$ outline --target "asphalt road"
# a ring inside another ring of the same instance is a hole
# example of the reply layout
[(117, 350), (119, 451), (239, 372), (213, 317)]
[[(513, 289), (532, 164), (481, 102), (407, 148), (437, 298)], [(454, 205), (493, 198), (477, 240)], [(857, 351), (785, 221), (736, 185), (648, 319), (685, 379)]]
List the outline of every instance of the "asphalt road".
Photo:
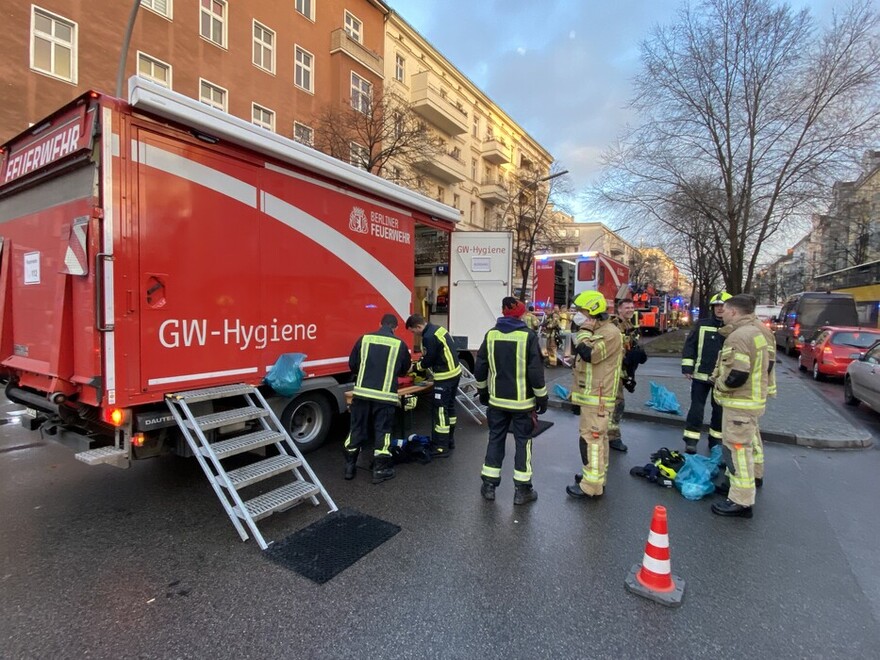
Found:
[[(607, 496), (597, 502), (572, 501), (563, 491), (579, 468), (575, 415), (552, 409), (546, 417), (556, 425), (534, 441), (535, 483), (540, 500), (526, 508), (512, 506), (512, 465), (507, 464), (495, 504), (479, 497), (479, 472), (485, 447), (486, 429), (462, 420), (453, 456), (426, 466), (402, 465), (395, 480), (373, 487), (363, 472), (352, 482), (343, 482), (339, 437), (309, 458), (340, 506), (352, 507), (402, 526), (402, 532), (322, 587), (265, 560), (254, 544), (240, 542), (195, 462), (170, 457), (140, 462), (127, 471), (79, 464), (67, 449), (11, 424), (0, 427), (0, 657), (441, 658), (880, 657), (880, 552), (877, 545), (880, 449), (829, 452), (782, 445), (767, 446), (767, 478), (752, 520), (721, 519), (708, 513), (710, 501), (692, 502), (627, 474), (659, 445), (678, 446), (680, 430), (644, 422), (623, 422), (629, 455), (613, 454)], [(673, 571), (687, 581), (682, 608), (669, 610), (625, 592), (624, 577), (642, 555), (654, 504), (668, 507)], [(261, 525), (268, 538), (279, 539), (323, 515), (306, 504)]]

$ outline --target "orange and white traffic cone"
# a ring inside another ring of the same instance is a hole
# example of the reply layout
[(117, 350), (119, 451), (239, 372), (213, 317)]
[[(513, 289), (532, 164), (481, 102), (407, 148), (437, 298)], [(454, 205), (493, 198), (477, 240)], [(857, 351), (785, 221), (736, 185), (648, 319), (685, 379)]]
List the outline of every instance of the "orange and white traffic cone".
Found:
[(681, 606), (685, 585), (684, 579), (671, 573), (671, 566), (667, 525), (667, 513), (665, 507), (657, 505), (654, 509), (649, 536), (641, 565), (634, 565), (625, 581), (626, 590), (669, 607)]

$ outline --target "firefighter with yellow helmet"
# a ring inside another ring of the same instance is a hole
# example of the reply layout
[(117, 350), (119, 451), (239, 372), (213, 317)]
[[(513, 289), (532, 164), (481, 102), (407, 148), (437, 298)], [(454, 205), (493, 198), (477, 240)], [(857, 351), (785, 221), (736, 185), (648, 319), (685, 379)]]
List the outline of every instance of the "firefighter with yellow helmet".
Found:
[(603, 495), (606, 479), (609, 449), (608, 430), (609, 418), (614, 408), (618, 390), (621, 385), (621, 367), (623, 348), (621, 331), (608, 319), (607, 304), (603, 294), (597, 291), (586, 291), (578, 294), (573, 303), (578, 310), (573, 321), (580, 329), (575, 338), (575, 348), (574, 387), (572, 393), (572, 402), (580, 407), (579, 445), (583, 467), (581, 474), (575, 478), (576, 483), (567, 487), (566, 492), (574, 498), (597, 497)]

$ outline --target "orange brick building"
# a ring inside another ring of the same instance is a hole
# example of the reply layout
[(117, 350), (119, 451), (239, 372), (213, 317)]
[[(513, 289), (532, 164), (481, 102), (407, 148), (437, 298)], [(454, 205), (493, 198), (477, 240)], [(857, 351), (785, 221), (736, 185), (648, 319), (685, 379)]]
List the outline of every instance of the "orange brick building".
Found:
[[(375, 0), (141, 0), (126, 63), (125, 78), (138, 73), (187, 96), (198, 99), (287, 136), (310, 142), (311, 119), (327, 104), (354, 102), (362, 95), (381, 88), (383, 80), (384, 22), (390, 8)], [(123, 36), (132, 4), (125, 0), (97, 3), (86, 0), (42, 0), (37, 3), (5, 3), (1, 18), (7, 27), (0, 48), (0, 143), (5, 141), (88, 88), (114, 95)]]

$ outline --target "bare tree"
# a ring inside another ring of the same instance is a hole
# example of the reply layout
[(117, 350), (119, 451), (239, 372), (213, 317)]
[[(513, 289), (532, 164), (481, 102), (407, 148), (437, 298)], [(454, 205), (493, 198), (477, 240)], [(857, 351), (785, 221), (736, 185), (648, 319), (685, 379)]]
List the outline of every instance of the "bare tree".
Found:
[[(880, 46), (877, 41), (880, 18), (869, 0), (858, 0), (824, 30), (817, 29), (811, 14), (771, 0), (707, 0), (683, 7), (675, 24), (656, 27), (642, 45), (642, 70), (636, 80), (636, 96), (632, 104), (640, 116), (639, 127), (630, 130), (619, 145), (606, 153), (606, 169), (599, 195), (622, 212), (649, 218), (656, 226), (678, 234), (678, 221), (662, 212), (668, 202), (681, 204), (682, 197), (707, 220), (698, 238), (716, 252), (727, 291), (734, 293), (750, 288), (762, 246), (827, 191), (827, 186), (856, 161), (857, 154), (876, 139), (880, 125)], [(705, 195), (706, 185), (720, 191), (721, 196)]]
[(370, 172), (412, 187), (417, 180), (416, 163), (433, 160), (444, 148), (443, 141), (429, 129), (412, 109), (408, 101), (394, 92), (374, 92), (371, 98), (324, 106), (313, 121), (315, 129), (315, 148), (334, 157), (358, 166)]
[(520, 298), (525, 300), (533, 259), (539, 252), (550, 251), (564, 242), (556, 214), (557, 205), (569, 192), (567, 170), (563, 170), (554, 162), (548, 176), (536, 169), (521, 168), (505, 180), (506, 205), (500, 207), (497, 224), (499, 229), (512, 232), (515, 267), (521, 277)]

